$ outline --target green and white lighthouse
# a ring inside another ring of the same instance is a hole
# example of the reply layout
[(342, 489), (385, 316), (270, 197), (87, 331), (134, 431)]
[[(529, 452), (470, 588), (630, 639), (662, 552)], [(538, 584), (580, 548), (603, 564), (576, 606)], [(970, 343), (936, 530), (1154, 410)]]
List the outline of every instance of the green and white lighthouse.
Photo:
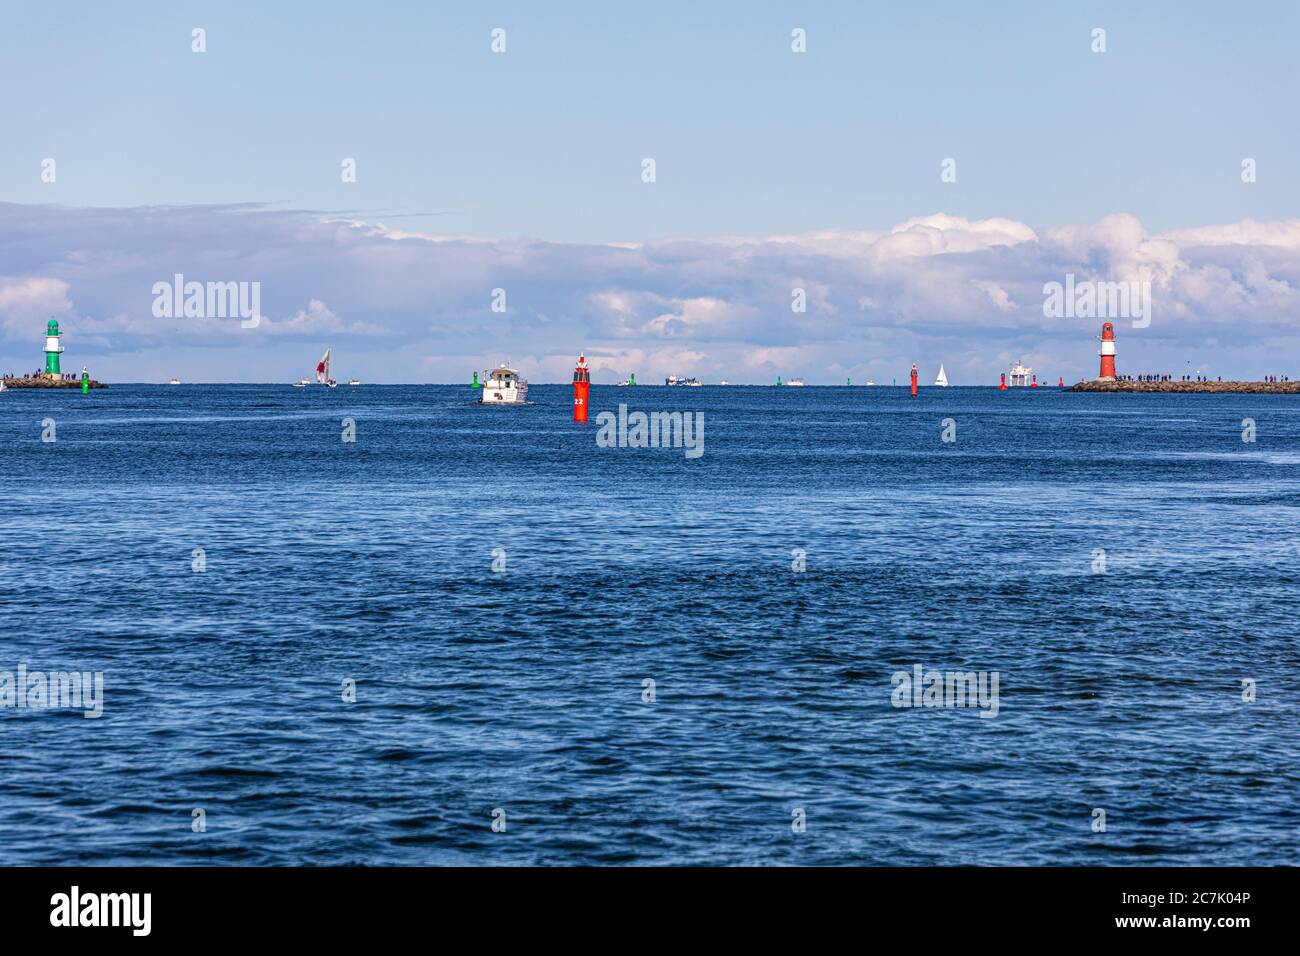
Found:
[(57, 379), (61, 378), (60, 355), (64, 350), (60, 343), (60, 333), (58, 323), (55, 319), (50, 319), (47, 325), (47, 334), (44, 352), (46, 358), (45, 373), (48, 378)]

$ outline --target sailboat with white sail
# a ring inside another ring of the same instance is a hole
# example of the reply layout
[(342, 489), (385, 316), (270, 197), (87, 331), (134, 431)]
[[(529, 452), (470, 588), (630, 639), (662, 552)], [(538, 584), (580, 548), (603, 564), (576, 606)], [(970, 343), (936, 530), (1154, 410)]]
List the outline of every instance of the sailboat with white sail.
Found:
[(949, 384), (942, 362), (935, 380), (934, 385), (940, 387), (948, 387)]

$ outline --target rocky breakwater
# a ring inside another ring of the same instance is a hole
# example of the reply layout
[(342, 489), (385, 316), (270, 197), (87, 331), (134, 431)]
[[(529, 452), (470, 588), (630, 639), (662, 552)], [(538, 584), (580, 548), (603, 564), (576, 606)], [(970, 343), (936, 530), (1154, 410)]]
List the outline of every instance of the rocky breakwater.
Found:
[(1147, 382), (1090, 380), (1081, 382), (1065, 389), (1071, 392), (1176, 393), (1300, 394), (1300, 381), (1274, 382), (1226, 381), (1191, 381)]
[[(81, 389), (81, 379), (53, 379), (41, 377), (26, 377), (24, 378), (4, 378), (3, 382), (6, 389)], [(108, 388), (106, 384), (91, 379), (88, 384), (90, 388)]]

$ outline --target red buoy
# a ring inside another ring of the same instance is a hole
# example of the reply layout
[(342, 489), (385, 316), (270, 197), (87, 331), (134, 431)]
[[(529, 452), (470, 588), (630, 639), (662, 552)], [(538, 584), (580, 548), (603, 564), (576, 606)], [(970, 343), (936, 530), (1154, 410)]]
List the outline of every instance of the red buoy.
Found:
[(1006, 383), (1006, 373), (1002, 371), (1000, 381), (999, 390), (1006, 390), (1008, 387)]
[(573, 380), (574, 396), (573, 403), (573, 418), (575, 422), (586, 422), (588, 418), (588, 404), (590, 383), (588, 366), (585, 360), (585, 355), (581, 355), (575, 369)]
[(1102, 327), (1100, 353), (1100, 379), (1114, 380), (1116, 376), (1115, 363), (1115, 340), (1112, 322), (1104, 322)]
[(1031, 388), (1037, 388), (1038, 386), (1036, 380), (1036, 373), (1032, 374)]
[(1058, 383), (1058, 387), (1064, 387), (1063, 379), (1063, 375), (1061, 378), (1060, 376)]
[(911, 369), (911, 379), (910, 390), (911, 396), (915, 397), (917, 395), (918, 375), (916, 363), (913, 363)]

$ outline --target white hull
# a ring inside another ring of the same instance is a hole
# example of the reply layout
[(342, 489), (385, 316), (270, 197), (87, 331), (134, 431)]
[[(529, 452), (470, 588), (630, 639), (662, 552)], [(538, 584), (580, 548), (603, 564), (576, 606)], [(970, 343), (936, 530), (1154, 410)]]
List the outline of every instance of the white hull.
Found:
[(517, 387), (513, 386), (507, 386), (497, 387), (490, 383), (483, 387), (480, 397), (480, 404), (526, 404), (527, 383), (523, 383)]

